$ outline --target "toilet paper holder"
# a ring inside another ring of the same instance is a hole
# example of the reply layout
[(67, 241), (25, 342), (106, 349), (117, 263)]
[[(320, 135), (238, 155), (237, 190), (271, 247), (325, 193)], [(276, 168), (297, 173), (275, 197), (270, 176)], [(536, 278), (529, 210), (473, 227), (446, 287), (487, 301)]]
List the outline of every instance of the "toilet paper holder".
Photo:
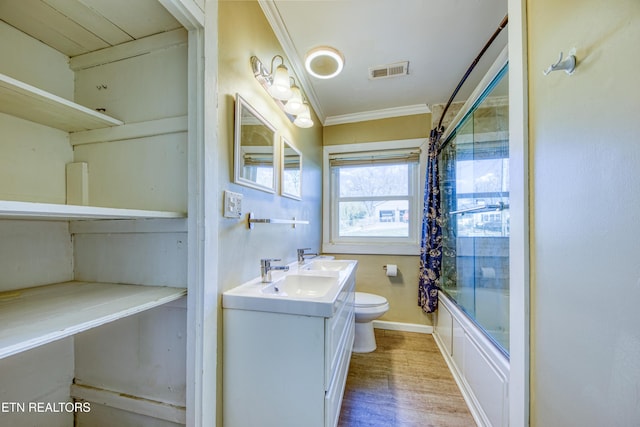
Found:
[(398, 274), (399, 270), (399, 268), (395, 265), (392, 264), (392, 268), (393, 267), (391, 271), (388, 270), (387, 265), (383, 265), (383, 271), (384, 269), (387, 273), (387, 276), (395, 276)]

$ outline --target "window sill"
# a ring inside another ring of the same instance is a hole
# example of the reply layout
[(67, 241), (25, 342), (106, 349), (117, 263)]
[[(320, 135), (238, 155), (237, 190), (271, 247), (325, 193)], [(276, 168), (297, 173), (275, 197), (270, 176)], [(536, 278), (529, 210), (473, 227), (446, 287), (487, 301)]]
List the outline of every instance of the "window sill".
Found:
[(330, 254), (334, 253), (345, 254), (364, 254), (387, 255), (420, 255), (420, 249), (418, 244), (400, 244), (378, 243), (363, 243), (359, 244), (355, 243), (351, 243), (347, 244), (343, 243), (323, 243), (321, 252)]

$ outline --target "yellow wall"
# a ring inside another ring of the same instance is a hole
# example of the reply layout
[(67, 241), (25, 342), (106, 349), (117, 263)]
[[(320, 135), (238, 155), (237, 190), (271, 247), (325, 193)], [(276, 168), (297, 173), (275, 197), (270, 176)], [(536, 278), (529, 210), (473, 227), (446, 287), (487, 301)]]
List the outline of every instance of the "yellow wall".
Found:
[[(281, 258), (283, 264), (296, 260), (296, 248), (310, 247), (316, 250), (320, 249), (321, 229), (321, 172), (322, 128), (314, 115), (315, 127), (304, 129), (294, 126), (283, 112), (254, 77), (249, 58), (254, 55), (269, 67), (273, 56), (284, 54), (257, 1), (223, 1), (218, 3), (219, 11), (219, 153), (218, 166), (221, 200), (223, 189), (244, 194), (242, 219), (219, 218), (220, 288), (222, 292), (260, 275), (259, 260), (263, 258)], [(260, 113), (284, 136), (301, 151), (303, 156), (302, 201), (293, 200), (233, 183), (234, 99), (237, 92)], [(310, 221), (310, 225), (301, 225), (294, 229), (289, 225), (259, 224), (252, 230), (247, 229), (246, 216), (251, 211), (259, 218), (296, 218)]]
[(430, 114), (417, 114), (415, 115), (382, 119), (328, 126), (324, 127), (323, 145), (336, 145), (366, 142), (372, 142), (419, 138), (428, 137), (430, 129), (429, 126), (431, 121)]
[[(390, 309), (380, 320), (397, 322), (432, 325), (431, 317), (423, 312), (417, 305), (417, 293), (419, 256), (335, 254), (338, 259), (357, 259), (359, 262), (356, 287), (357, 291), (373, 293), (383, 296), (389, 301)], [(324, 145), (333, 145), (420, 138), (428, 137), (431, 120), (431, 114), (421, 114), (408, 116), (329, 126), (324, 128)], [(398, 264), (399, 274), (395, 277), (387, 277), (382, 267), (387, 264)]]
[[(299, 129), (292, 125), (254, 78), (249, 63), (250, 56), (255, 55), (264, 63), (269, 64), (275, 54), (285, 55), (256, 1), (221, 1), (219, 5), (219, 117), (220, 165), (219, 176), (222, 188), (244, 194), (244, 211), (274, 217), (310, 219), (311, 225), (292, 228), (273, 225), (259, 225), (251, 231), (247, 231), (244, 222), (222, 218), (219, 225), (220, 245), (220, 265), (225, 267), (220, 274), (220, 288), (222, 292), (259, 275), (259, 259), (267, 257), (283, 258), (283, 262), (293, 260), (296, 248), (307, 246), (319, 251), (321, 240), (321, 212), (322, 144), (329, 145), (404, 139), (423, 138), (429, 134), (430, 114), (425, 114), (322, 127), (314, 115), (315, 126), (311, 129)], [(245, 98), (300, 149), (303, 155), (303, 202), (298, 202), (233, 184), (233, 109), (235, 92)], [(358, 290), (372, 292), (385, 296), (389, 300), (391, 308), (382, 320), (424, 324), (431, 324), (430, 317), (421, 312), (417, 304), (418, 257), (396, 256), (375, 257), (361, 256), (342, 256), (342, 258), (357, 258), (360, 262), (358, 273)], [(381, 266), (388, 263), (398, 264), (402, 275), (391, 280), (385, 276)]]
[[(640, 382), (640, 309), (640, 272), (638, 265), (640, 226), (640, 122), (637, 117), (640, 110), (640, 92), (638, 43), (640, 39), (640, 2), (633, 0), (602, 1), (598, 0), (528, 0), (527, 4), (528, 24), (529, 156), (530, 165), (531, 337), (531, 426), (640, 426), (639, 388)], [(578, 65), (572, 76), (560, 71), (544, 76), (542, 71), (555, 62), (560, 51), (566, 52), (575, 47)]]

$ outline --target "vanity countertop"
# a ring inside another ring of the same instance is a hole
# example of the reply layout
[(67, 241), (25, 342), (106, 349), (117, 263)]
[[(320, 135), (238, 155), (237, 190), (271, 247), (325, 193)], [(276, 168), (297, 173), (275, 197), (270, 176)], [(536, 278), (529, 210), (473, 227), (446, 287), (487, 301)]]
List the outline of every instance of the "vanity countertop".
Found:
[(332, 260), (324, 259), (310, 260), (301, 265), (297, 262), (289, 263), (289, 271), (273, 271), (273, 281), (269, 283), (262, 283), (260, 276), (223, 293), (222, 300), (223, 309), (237, 309), (325, 317), (333, 317), (335, 305), (341, 294), (345, 285), (357, 266), (357, 260)]

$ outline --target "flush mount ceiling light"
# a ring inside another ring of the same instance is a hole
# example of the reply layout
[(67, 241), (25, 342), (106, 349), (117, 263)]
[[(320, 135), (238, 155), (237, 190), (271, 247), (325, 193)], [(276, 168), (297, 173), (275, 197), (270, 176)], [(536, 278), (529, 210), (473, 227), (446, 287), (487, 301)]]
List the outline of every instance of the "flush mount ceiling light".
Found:
[(342, 71), (344, 64), (344, 59), (341, 53), (332, 47), (322, 46), (313, 49), (308, 52), (305, 57), (305, 69), (314, 77), (322, 79), (329, 79), (335, 77)]

